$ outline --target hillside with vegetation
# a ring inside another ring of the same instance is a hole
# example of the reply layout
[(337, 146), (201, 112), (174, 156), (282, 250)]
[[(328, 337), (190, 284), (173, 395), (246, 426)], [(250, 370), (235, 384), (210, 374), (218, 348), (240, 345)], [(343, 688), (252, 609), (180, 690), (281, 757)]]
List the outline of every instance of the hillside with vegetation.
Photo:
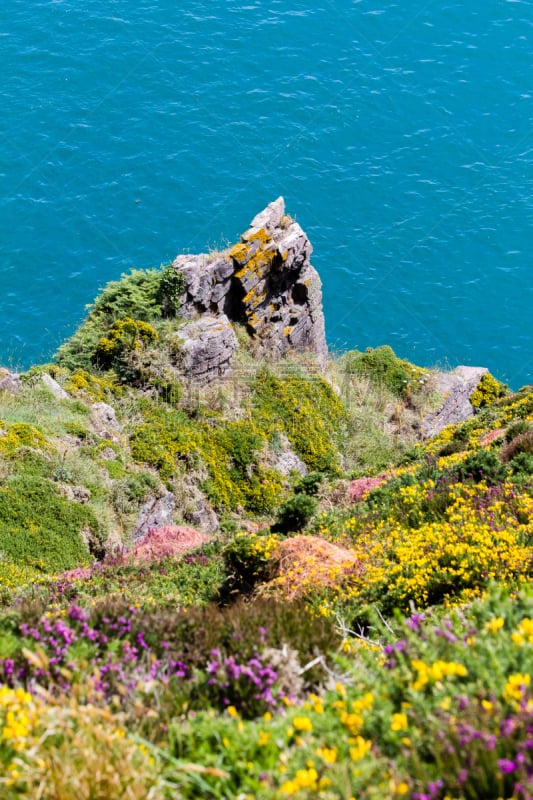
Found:
[(55, 361), (21, 375), (16, 391), (0, 391), (0, 799), (175, 800), (179, 798), (369, 800), (530, 800), (533, 796), (533, 589), (533, 386), (514, 393), (486, 374), (471, 396), (474, 416), (427, 439), (422, 421), (442, 404), (436, 373), (398, 359), (389, 347), (331, 357), (326, 366), (308, 353), (288, 352), (282, 359), (259, 355), (246, 324), (232, 324), (239, 346), (229, 374), (205, 384), (193, 384), (180, 374), (182, 279), (170, 266), (155, 270), (137, 270), (104, 288), (78, 332), (61, 348)]

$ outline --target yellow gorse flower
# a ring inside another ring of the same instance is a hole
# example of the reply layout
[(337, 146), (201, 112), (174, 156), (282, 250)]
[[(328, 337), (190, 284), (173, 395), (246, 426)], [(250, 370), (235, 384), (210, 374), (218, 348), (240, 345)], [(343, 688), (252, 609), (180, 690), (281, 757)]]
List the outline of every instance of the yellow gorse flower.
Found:
[(485, 624), (485, 630), (489, 632), (494, 634), (498, 632), (504, 625), (505, 621), (503, 617), (494, 617)]
[(293, 719), (292, 724), (295, 730), (302, 732), (308, 732), (312, 731), (313, 727), (311, 720), (307, 717), (298, 716)]
[(415, 691), (419, 691), (428, 684), (437, 682), (448, 676), (453, 676), (464, 677), (469, 673), (464, 665), (456, 662), (447, 662), (439, 660), (430, 665), (420, 660), (412, 660), (412, 668), (416, 671), (417, 675), (412, 687)]
[(517, 630), (511, 636), (514, 643), (520, 645), (528, 643), (529, 644), (533, 644), (533, 620), (529, 618), (524, 618), (520, 623)]
[(285, 782), (281, 787), (281, 791), (285, 794), (290, 796), (296, 794), (303, 789), (308, 789), (313, 790), (318, 788), (318, 774), (315, 768), (311, 767), (312, 768), (298, 770), (294, 779)]
[(362, 759), (368, 753), (372, 746), (372, 742), (358, 735), (352, 739), (349, 740), (352, 745), (349, 749), (350, 757), (352, 761), (358, 761)]
[(402, 712), (398, 713), (393, 713), (390, 727), (392, 731), (400, 731), (408, 729), (408, 722), (406, 714)]
[(531, 679), (529, 674), (513, 673), (515, 674), (510, 675), (503, 691), (503, 696), (506, 700), (519, 702), (523, 698), (525, 691), (530, 684)]

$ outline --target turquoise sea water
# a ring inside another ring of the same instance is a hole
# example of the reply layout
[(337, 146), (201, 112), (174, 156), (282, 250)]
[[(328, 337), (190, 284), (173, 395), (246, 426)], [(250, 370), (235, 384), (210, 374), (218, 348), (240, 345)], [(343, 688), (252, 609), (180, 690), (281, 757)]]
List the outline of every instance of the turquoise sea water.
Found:
[(234, 240), (256, 212), (281, 193), (315, 246), (313, 262), (323, 278), (327, 333), (330, 347), (341, 349), (389, 344), (400, 354), (426, 366), (464, 363), (485, 366), (514, 387), (533, 381), (533, 306), (531, 243), (533, 200), (533, 0), (318, 0), (313, 4), (292, 0), (157, 0), (7, 0), (0, 11), (0, 363), (21, 367), (49, 359), (59, 343), (74, 329), (100, 286), (132, 267), (156, 266), (183, 251), (198, 252)]

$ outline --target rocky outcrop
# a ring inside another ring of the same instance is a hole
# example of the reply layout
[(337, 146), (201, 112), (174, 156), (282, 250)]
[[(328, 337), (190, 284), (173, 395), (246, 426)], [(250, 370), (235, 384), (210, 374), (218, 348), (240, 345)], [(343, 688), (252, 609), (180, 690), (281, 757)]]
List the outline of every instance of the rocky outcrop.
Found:
[(303, 476), (307, 474), (308, 470), (305, 464), (297, 455), (292, 448), (287, 436), (280, 435), (279, 440), (279, 450), (276, 454), (271, 466), (283, 475), (288, 476), (292, 473), (298, 473)]
[(0, 370), (0, 391), (6, 392), (10, 394), (17, 394), (21, 385), (20, 373), (11, 373), (6, 370)]
[(56, 399), (69, 399), (69, 395), (48, 373), (44, 373), (41, 377), (41, 381), (52, 394)]
[(217, 316), (205, 313), (202, 317), (189, 323), (180, 330), (180, 337), (184, 340), (181, 366), (187, 376), (200, 383), (206, 383), (214, 377), (219, 377), (223, 375), (229, 370), (233, 356), (238, 347), (237, 338), (230, 322), (225, 314)]
[[(238, 244), (221, 254), (179, 255), (172, 264), (183, 275), (186, 282), (179, 314), (190, 319), (202, 315), (195, 327), (185, 329), (185, 371), (190, 377), (204, 381), (229, 370), (234, 343), (228, 335), (227, 326), (234, 322), (243, 324), (256, 344), (259, 354), (277, 357), (283, 356), (289, 349), (313, 352), (323, 364), (327, 356), (320, 277), (309, 261), (313, 249), (303, 229), (285, 213), (284, 199), (280, 197), (254, 218)], [(224, 341), (216, 342), (214, 318), (221, 321), (220, 336)]]
[(104, 438), (114, 441), (118, 441), (116, 434), (120, 429), (114, 409), (106, 403), (102, 402), (98, 402), (91, 405), (91, 421), (98, 435)]
[(137, 521), (131, 536), (131, 543), (135, 544), (143, 540), (151, 529), (172, 524), (173, 516), (175, 508), (175, 497), (171, 492), (167, 491), (161, 496), (156, 498), (152, 497), (148, 499), (140, 510)]
[(448, 425), (460, 423), (470, 418), (474, 413), (474, 409), (470, 401), (470, 397), (478, 385), (482, 377), (489, 371), (485, 368), (477, 367), (458, 366), (454, 371), (447, 373), (442, 373), (438, 376), (435, 388), (437, 392), (443, 396), (443, 403), (438, 411), (425, 417), (421, 427), (423, 435), (429, 437), (436, 435)]

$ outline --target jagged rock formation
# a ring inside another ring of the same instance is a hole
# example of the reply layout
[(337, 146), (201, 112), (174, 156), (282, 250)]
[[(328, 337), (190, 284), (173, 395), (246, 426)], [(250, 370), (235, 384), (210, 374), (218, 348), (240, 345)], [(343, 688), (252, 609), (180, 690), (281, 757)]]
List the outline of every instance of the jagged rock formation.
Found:
[[(207, 255), (181, 255), (174, 260), (174, 268), (184, 275), (185, 285), (180, 314), (189, 319), (201, 314), (201, 322), (194, 329), (185, 330), (186, 373), (191, 377), (205, 381), (229, 369), (234, 345), (227, 333), (228, 322), (243, 323), (263, 355), (282, 357), (289, 349), (314, 352), (322, 364), (327, 357), (320, 277), (310, 263), (312, 247), (302, 228), (285, 213), (284, 199), (280, 197), (254, 218), (238, 244), (223, 253)], [(215, 319), (220, 322), (220, 333), (224, 340), (217, 343), (213, 334), (216, 330)]]
[(131, 540), (132, 544), (136, 544), (144, 539), (150, 530), (158, 527), (172, 524), (175, 505), (175, 500), (174, 495), (167, 490), (162, 496), (157, 498), (151, 497), (145, 502), (140, 512), (134, 529), (131, 535)]
[(199, 383), (207, 383), (214, 375), (222, 375), (227, 372), (230, 367), (232, 358), (238, 347), (237, 338), (230, 322), (226, 315), (222, 314), (217, 317), (211, 314), (205, 314), (198, 319), (190, 322), (180, 330), (180, 336), (184, 341), (181, 357), (181, 366), (187, 376)]
[(444, 397), (444, 402), (438, 411), (425, 417), (422, 423), (422, 432), (424, 436), (429, 437), (436, 435), (447, 426), (465, 421), (474, 415), (474, 409), (470, 401), (470, 397), (478, 385), (482, 377), (488, 372), (487, 368), (459, 366), (450, 373), (441, 373), (438, 377), (435, 389)]

